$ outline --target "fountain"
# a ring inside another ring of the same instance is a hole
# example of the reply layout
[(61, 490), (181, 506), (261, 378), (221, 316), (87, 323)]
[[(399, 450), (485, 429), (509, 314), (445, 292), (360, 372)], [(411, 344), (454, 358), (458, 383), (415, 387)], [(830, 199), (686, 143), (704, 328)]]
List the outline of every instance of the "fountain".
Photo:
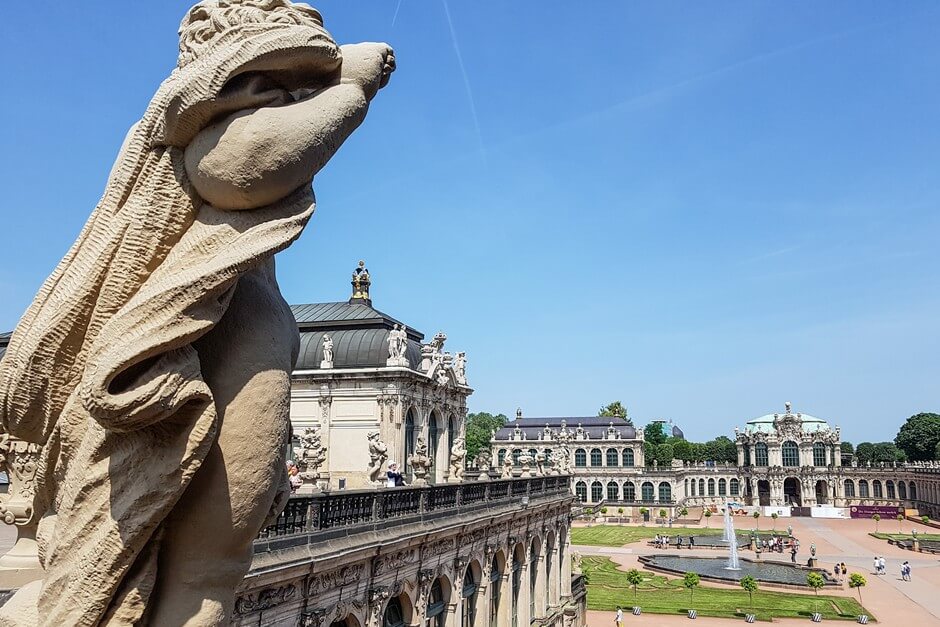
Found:
[(738, 551), (738, 541), (735, 533), (730, 503), (726, 503), (724, 513), (724, 528), (723, 541), (727, 542), (729, 547), (729, 558), (726, 570), (740, 570)]

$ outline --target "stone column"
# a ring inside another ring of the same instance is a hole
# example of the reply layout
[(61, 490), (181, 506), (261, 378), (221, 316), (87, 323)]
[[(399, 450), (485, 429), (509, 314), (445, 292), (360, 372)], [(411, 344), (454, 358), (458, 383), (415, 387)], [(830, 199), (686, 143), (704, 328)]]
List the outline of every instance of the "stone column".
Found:
[(741, 443), (737, 443), (737, 464), (739, 468), (744, 466), (744, 445)]
[(518, 601), (515, 609), (518, 617), (518, 626), (524, 626), (529, 625), (531, 621), (530, 610), (530, 574), (531, 542), (527, 541), (523, 553), (523, 563), (521, 563)]
[(0, 558), (0, 588), (12, 589), (43, 578), (44, 572), (39, 562), (36, 535), (39, 519), (43, 512), (35, 512), (36, 496), (35, 482), (41, 450), (39, 445), (26, 442), (3, 434), (0, 438), (0, 469), (7, 471), (10, 483), (8, 493), (0, 496), (0, 516), (5, 524), (16, 525), (17, 539), (13, 547)]
[(549, 573), (550, 591), (549, 601), (548, 602), (550, 606), (556, 606), (560, 605), (561, 591), (561, 579), (563, 544), (564, 539), (556, 532), (552, 552), (551, 568)]
[(512, 557), (510, 552), (507, 557), (502, 576), (500, 578), (499, 582), (493, 582), (493, 586), (498, 583), (500, 586), (500, 600), (497, 615), (497, 625), (511, 625), (512, 607), (513, 602), (512, 595), (511, 581), (512, 569)]
[(477, 590), (476, 607), (476, 623), (479, 625), (489, 626), (491, 584), (490, 579), (492, 572), (493, 551), (490, 547), (486, 547), (481, 558), (481, 572), (480, 579)]
[(545, 568), (546, 561), (545, 556), (546, 549), (544, 543), (535, 563), (536, 572), (535, 591), (535, 613), (529, 619), (539, 618), (545, 616), (545, 611), (549, 601), (546, 597), (547, 586), (546, 579), (548, 574)]
[(572, 576), (571, 555), (571, 544), (570, 527), (565, 532), (563, 538), (560, 538), (560, 552), (561, 574), (560, 589), (561, 599), (570, 598), (571, 594), (571, 580)]

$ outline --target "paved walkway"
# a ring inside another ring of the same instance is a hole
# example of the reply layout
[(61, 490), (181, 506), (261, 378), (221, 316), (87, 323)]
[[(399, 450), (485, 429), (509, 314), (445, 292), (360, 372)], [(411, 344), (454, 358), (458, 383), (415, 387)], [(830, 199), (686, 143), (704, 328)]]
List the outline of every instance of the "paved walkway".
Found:
[[(794, 533), (800, 540), (801, 550), (798, 561), (805, 562), (811, 544), (815, 543), (820, 566), (831, 571), (836, 562), (846, 562), (850, 572), (861, 572), (868, 583), (862, 590), (863, 603), (882, 625), (892, 627), (917, 627), (940, 624), (940, 560), (935, 556), (907, 551), (867, 535), (874, 530), (874, 522), (867, 520), (793, 518), (778, 521), (778, 526), (792, 525)], [(643, 541), (620, 547), (577, 546), (573, 549), (585, 555), (603, 555), (609, 557), (623, 569), (642, 568), (636, 558), (641, 555), (664, 552), (649, 546)], [(636, 617), (625, 615), (625, 627), (632, 625), (717, 625), (744, 624), (740, 619), (699, 618), (693, 623), (683, 616), (645, 615)], [(612, 627), (614, 612), (588, 612), (588, 627)], [(887, 562), (887, 574), (883, 576), (874, 575), (872, 563), (874, 555), (884, 556)], [(903, 582), (900, 577), (900, 564), (909, 560), (913, 570), (913, 582)], [(725, 551), (697, 549), (681, 551), (683, 555), (723, 556)], [(857, 593), (846, 586), (842, 589), (826, 589), (827, 594), (857, 597)], [(921, 532), (936, 532), (917, 523), (907, 521), (902, 524), (905, 533), (914, 528)], [(806, 619), (777, 619), (773, 623), (784, 625), (809, 625)], [(879, 530), (889, 532), (897, 530), (897, 521), (882, 521)], [(741, 553), (742, 557), (753, 559), (753, 554), (746, 550)], [(788, 555), (774, 555), (773, 559), (788, 560)], [(722, 584), (702, 583), (711, 587), (727, 587)], [(742, 521), (740, 527), (749, 529), (751, 525)], [(673, 554), (676, 549), (665, 551)]]

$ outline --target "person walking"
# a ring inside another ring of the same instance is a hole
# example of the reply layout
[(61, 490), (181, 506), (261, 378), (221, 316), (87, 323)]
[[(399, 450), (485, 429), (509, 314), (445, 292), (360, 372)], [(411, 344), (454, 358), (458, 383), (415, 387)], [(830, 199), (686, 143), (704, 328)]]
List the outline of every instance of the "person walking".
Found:
[(676, 542), (677, 549), (681, 550), (682, 546), (682, 537), (677, 535)]
[(840, 564), (836, 563), (834, 567), (834, 575), (836, 580), (840, 582), (841, 582), (841, 573)]
[(879, 575), (880, 573), (880, 567), (878, 555), (873, 558), (873, 566), (874, 574)]
[(886, 559), (882, 556), (879, 557), (879, 562), (880, 574), (882, 575), (886, 575)]
[(848, 575), (847, 571), (847, 567), (845, 563), (841, 563), (842, 578), (842, 582), (844, 583)]
[(911, 567), (908, 561), (904, 561), (901, 567), (902, 581), (911, 581)]
[(690, 550), (694, 548), (695, 544), (694, 536), (689, 535), (689, 548)]
[(791, 561), (792, 563), (796, 563), (796, 561), (797, 549), (795, 545), (791, 548), (790, 554), (791, 552)]
[(623, 613), (622, 609), (618, 606), (616, 610), (615, 623), (616, 627), (623, 627)]

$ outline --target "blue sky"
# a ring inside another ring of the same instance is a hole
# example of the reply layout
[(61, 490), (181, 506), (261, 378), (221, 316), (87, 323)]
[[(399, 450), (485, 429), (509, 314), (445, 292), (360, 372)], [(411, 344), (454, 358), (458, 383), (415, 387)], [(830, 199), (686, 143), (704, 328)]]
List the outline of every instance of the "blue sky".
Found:
[[(512, 413), (519, 405), (527, 415), (589, 415), (609, 400), (622, 399), (637, 422), (670, 417), (693, 439), (708, 438), (792, 401), (795, 409), (831, 420), (850, 441), (891, 439), (907, 415), (940, 409), (940, 181), (936, 172), (940, 153), (940, 10), (934, 2), (829, 2), (673, 3), (398, 0), (343, 2), (316, 3), (337, 41), (386, 40), (395, 47), (399, 70), (362, 127), (315, 181), (319, 210), (301, 240), (278, 259), (281, 288), (291, 303), (346, 299), (349, 274), (360, 257), (369, 262), (375, 306), (425, 332), (446, 331), (450, 350), (468, 350), (472, 410)], [(0, 329), (9, 330), (77, 234), (101, 193), (121, 140), (175, 62), (177, 24), (190, 3), (99, 0), (93, 3), (13, 3), (4, 10), (0, 39), (6, 86), (0, 105), (2, 226), (0, 241)]]

